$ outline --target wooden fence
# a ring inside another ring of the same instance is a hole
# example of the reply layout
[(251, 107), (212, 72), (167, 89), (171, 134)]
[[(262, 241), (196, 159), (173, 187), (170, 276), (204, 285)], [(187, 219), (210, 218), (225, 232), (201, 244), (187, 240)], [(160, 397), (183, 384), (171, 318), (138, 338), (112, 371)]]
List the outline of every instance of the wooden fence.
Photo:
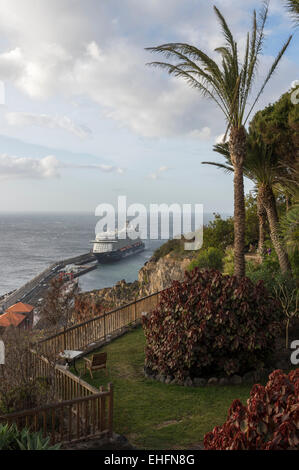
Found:
[(65, 350), (84, 350), (90, 345), (94, 343), (106, 340), (108, 336), (113, 334), (125, 327), (134, 323), (141, 318), (142, 314), (152, 311), (159, 302), (160, 292), (158, 292), (137, 300), (122, 307), (117, 308), (111, 311), (81, 323), (75, 325), (69, 328), (43, 340), (38, 343), (40, 353), (50, 351), (55, 354)]
[(39, 355), (31, 349), (31, 361), (30, 368), (32, 376), (51, 381), (51, 385), (55, 391), (55, 403), (40, 407), (0, 416), (0, 422), (15, 423), (21, 429), (25, 427), (33, 431), (42, 431), (43, 436), (50, 436), (52, 444), (58, 443), (67, 443), (101, 435), (105, 433), (111, 436), (113, 431), (113, 389), (112, 384), (108, 385), (106, 392), (103, 387), (97, 389), (72, 373), (61, 365), (52, 365), (48, 359)]
[(93, 343), (103, 341), (123, 328), (135, 323), (141, 318), (143, 313), (147, 313), (153, 310), (159, 302), (160, 292), (158, 292), (86, 321), (69, 328), (41, 341), (36, 344), (36, 350), (31, 350), (30, 358), (28, 362), (28, 373), (36, 377), (47, 378), (54, 387), (57, 402), (42, 407), (0, 416), (0, 422), (14, 423), (21, 428), (26, 427), (34, 431), (42, 430), (43, 436), (50, 436), (52, 445), (58, 442), (67, 443), (105, 434), (111, 435), (113, 431), (113, 387), (110, 383), (106, 392), (103, 387), (97, 389), (73, 374), (61, 365), (51, 363), (46, 357), (55, 358), (58, 353), (67, 349), (72, 350), (84, 350)]
[(23, 411), (6, 415), (0, 416), (0, 422), (8, 423), (10, 424), (15, 423), (21, 429), (25, 427), (33, 431), (42, 431), (43, 436), (49, 436), (52, 444), (58, 443), (68, 443), (105, 434), (112, 436), (113, 426), (113, 391), (112, 386), (110, 383), (106, 392), (102, 388), (98, 393), (54, 403), (38, 408)]

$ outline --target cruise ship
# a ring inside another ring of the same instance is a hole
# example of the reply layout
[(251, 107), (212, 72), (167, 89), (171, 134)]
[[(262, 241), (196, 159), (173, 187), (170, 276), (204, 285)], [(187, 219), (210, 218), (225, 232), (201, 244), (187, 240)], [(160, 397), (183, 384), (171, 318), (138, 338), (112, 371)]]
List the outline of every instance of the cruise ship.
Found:
[(115, 232), (103, 232), (97, 234), (95, 240), (92, 241), (93, 245), (93, 249), (92, 251), (99, 263), (107, 263), (117, 261), (123, 258), (142, 252), (146, 247), (139, 237), (136, 237), (135, 229), (127, 222), (125, 227), (120, 230), (115, 230)]

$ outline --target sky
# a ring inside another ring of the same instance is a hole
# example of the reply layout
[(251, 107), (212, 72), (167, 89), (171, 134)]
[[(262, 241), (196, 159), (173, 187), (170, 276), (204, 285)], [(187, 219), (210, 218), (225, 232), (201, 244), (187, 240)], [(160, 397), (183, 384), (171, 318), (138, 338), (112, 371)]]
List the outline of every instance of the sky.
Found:
[[(223, 43), (221, 31), (212, 7), (214, 2), (227, 19), (242, 52), (251, 22), (252, 10), (261, 6), (261, 1), (217, 0), (142, 0), (0, 0), (0, 211), (17, 212), (93, 212), (100, 203), (116, 204), (118, 195), (126, 195), (129, 203), (176, 203), (203, 204), (205, 212), (233, 212), (233, 194), (232, 177), (210, 166), (202, 165), (202, 161), (222, 161), (213, 151), (213, 145), (225, 131), (226, 123), (218, 108), (181, 80), (169, 77), (164, 71), (145, 65), (155, 58), (145, 48), (169, 42), (189, 42), (216, 58), (214, 49)], [(257, 105), (256, 111), (277, 100), (299, 76), (298, 58), (298, 38), (281, 0), (271, 0), (264, 54), (261, 60), (257, 83), (265, 76), (273, 58), (292, 32), (294, 37), (278, 69)], [(247, 192), (253, 188), (252, 183), (246, 181), (245, 188)]]

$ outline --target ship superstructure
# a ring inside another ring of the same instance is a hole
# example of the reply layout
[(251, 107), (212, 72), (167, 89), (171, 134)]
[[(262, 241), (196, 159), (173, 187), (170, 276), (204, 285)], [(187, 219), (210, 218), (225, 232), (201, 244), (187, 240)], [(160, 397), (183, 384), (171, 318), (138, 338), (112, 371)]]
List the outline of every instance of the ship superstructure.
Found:
[(117, 261), (125, 257), (139, 253), (144, 250), (145, 246), (133, 227), (132, 228), (127, 221), (125, 228), (111, 232), (102, 232), (97, 234), (95, 240), (92, 241), (93, 245), (93, 253), (99, 263), (104, 263)]

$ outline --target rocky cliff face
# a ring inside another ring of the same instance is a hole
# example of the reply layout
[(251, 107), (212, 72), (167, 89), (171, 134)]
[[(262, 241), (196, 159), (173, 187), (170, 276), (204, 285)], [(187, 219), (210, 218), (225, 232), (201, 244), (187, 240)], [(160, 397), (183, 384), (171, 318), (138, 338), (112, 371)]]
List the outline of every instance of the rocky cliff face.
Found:
[(173, 254), (168, 254), (157, 261), (149, 260), (139, 272), (138, 281), (131, 283), (126, 283), (124, 280), (120, 281), (113, 287), (96, 290), (79, 294), (76, 301), (75, 310), (77, 316), (75, 321), (83, 321), (134, 301), (136, 299), (146, 296), (164, 289), (170, 286), (173, 280), (183, 281), (184, 273), (192, 259), (188, 257), (181, 258), (173, 256)]
[(180, 259), (169, 254), (161, 258), (156, 262), (149, 260), (139, 272), (138, 278), (140, 289), (140, 297), (148, 295), (164, 289), (170, 286), (170, 285), (173, 280), (182, 281), (184, 277), (184, 273), (191, 261), (191, 257), (189, 258), (185, 257)]

